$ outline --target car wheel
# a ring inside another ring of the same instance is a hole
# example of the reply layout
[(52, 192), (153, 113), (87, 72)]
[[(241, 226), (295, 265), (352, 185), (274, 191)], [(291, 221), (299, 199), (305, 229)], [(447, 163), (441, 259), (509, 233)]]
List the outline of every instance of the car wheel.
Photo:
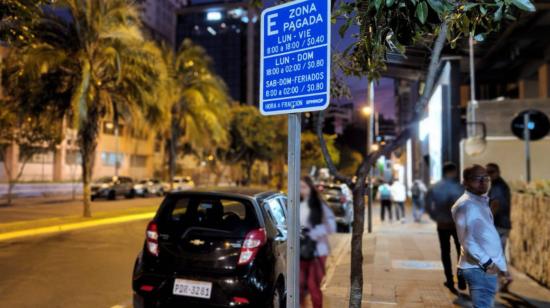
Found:
[(279, 286), (278, 286), (274, 289), (271, 302), (271, 308), (284, 308), (286, 305), (286, 299), (281, 287)]
[(112, 191), (109, 191), (108, 195), (108, 199), (111, 200), (115, 200), (116, 198), (116, 192), (114, 190), (110, 190)]
[(144, 298), (144, 297), (138, 294), (134, 293), (133, 298), (133, 307), (136, 308), (151, 308), (158, 307), (154, 300)]
[(136, 193), (134, 189), (131, 189), (129, 193), (126, 196), (126, 198), (130, 199), (135, 197)]

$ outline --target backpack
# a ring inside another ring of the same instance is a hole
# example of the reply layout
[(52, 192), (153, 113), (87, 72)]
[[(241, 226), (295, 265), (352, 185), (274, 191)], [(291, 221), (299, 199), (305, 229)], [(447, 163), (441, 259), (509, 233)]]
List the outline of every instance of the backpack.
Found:
[(384, 184), (379, 187), (380, 199), (385, 200), (391, 199), (391, 192), (388, 186)]

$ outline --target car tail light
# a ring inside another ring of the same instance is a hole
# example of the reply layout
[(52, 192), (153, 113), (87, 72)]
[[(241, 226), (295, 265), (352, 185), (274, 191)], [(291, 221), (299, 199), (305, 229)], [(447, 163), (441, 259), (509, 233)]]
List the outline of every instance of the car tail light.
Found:
[(142, 285), (140, 288), (140, 290), (145, 292), (149, 292), (153, 291), (154, 287), (155, 286), (149, 285)]
[(156, 223), (151, 221), (148, 225), (146, 233), (146, 245), (147, 251), (151, 254), (155, 256), (158, 256), (159, 252), (158, 243), (158, 228)]
[(257, 254), (259, 250), (266, 242), (266, 234), (264, 228), (254, 230), (250, 231), (246, 236), (240, 251), (240, 256), (238, 261), (238, 265), (244, 265), (248, 264), (253, 261)]
[(249, 304), (249, 300), (247, 298), (241, 297), (233, 297), (232, 300), (232, 302), (238, 305), (240, 305)]

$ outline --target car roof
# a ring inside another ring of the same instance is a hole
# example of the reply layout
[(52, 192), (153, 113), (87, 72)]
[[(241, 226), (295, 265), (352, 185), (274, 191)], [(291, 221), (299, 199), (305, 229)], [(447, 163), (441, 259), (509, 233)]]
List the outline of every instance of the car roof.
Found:
[(276, 191), (264, 188), (248, 187), (207, 187), (203, 188), (198, 188), (177, 192), (172, 192), (168, 195), (176, 195), (199, 194), (212, 194), (221, 196), (244, 197), (255, 198), (260, 199), (264, 199), (272, 195), (279, 194), (281, 193)]

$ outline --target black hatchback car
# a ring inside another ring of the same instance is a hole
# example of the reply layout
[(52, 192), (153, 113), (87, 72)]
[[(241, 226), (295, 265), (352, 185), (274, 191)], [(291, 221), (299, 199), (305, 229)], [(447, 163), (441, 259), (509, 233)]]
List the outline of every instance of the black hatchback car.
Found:
[(152, 221), (148, 224), (144, 246), (135, 263), (133, 275), (134, 307), (284, 307), (285, 302), (286, 225), (286, 196), (280, 193), (246, 189), (229, 188), (210, 190), (196, 190), (171, 193), (166, 196)]

